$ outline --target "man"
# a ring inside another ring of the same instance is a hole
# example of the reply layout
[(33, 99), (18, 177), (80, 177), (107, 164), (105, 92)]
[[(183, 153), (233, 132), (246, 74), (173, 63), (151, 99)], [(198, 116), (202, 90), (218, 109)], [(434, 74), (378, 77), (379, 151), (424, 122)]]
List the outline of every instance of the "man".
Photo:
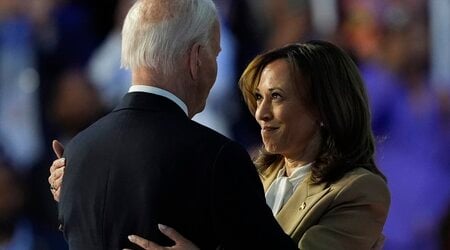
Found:
[(266, 204), (261, 183), (249, 156), (242, 147), (213, 131), (190, 120), (197, 113), (203, 110), (209, 92), (215, 80), (217, 72), (216, 58), (220, 50), (220, 34), (216, 9), (211, 0), (138, 0), (131, 8), (125, 20), (122, 35), (122, 65), (132, 71), (132, 85), (129, 92), (116, 109), (77, 135), (67, 146), (64, 153), (67, 166), (61, 191), (59, 207), (59, 219), (70, 249), (121, 249), (130, 245), (126, 237), (131, 234), (141, 235), (160, 244), (169, 244), (173, 243), (158, 230), (158, 223), (170, 225), (203, 249), (215, 249), (219, 246), (228, 249), (296, 249), (293, 243), (276, 222)]

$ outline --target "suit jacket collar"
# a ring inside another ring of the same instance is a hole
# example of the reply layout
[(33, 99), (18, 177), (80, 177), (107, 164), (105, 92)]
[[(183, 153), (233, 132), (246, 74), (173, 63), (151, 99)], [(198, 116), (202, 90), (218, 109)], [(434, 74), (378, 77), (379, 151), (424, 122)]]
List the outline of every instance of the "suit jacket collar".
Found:
[[(285, 232), (290, 236), (299, 225), (300, 225), (302, 220), (310, 210), (324, 195), (328, 193), (331, 189), (326, 183), (316, 184), (312, 183), (310, 179), (310, 173), (298, 186), (293, 194), (276, 216), (278, 222)], [(282, 166), (278, 165), (276, 166), (272, 166), (261, 173), (261, 177), (265, 191), (270, 185), (275, 179), (279, 170)]]
[(264, 190), (267, 191), (272, 182), (276, 179), (278, 171), (283, 167), (284, 161), (281, 161), (279, 164), (270, 166), (266, 169), (260, 172), (260, 177), (263, 184)]
[(294, 193), (291, 197), (276, 216), (279, 223), (283, 229), (288, 235), (292, 234), (297, 227), (305, 216), (316, 203), (326, 194), (330, 191), (330, 187), (328, 187), (326, 183), (315, 184), (310, 181), (310, 176), (309, 174), (297, 188)]
[(165, 112), (182, 116), (188, 118), (184, 112), (177, 104), (165, 97), (154, 94), (142, 92), (130, 92), (125, 95), (119, 105), (112, 111), (115, 112), (126, 109), (143, 110), (161, 112)]

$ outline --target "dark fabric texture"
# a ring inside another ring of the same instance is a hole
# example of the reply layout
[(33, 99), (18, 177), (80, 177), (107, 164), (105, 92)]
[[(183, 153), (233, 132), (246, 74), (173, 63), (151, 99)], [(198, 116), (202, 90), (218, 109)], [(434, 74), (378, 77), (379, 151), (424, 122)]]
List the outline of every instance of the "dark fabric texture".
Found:
[(219, 247), (225, 249), (297, 249), (292, 241), (282, 230), (273, 217), (271, 211), (266, 205), (262, 185), (255, 169), (245, 149), (223, 136), (189, 119), (175, 103), (163, 97), (151, 94), (135, 92), (127, 94), (120, 105), (113, 111), (77, 135), (67, 146), (65, 151), (66, 167), (59, 207), (59, 219), (63, 226), (64, 235), (71, 249), (96, 250), (134, 247), (128, 242), (127, 235), (136, 234), (161, 244), (173, 244), (170, 240), (160, 233), (157, 227), (158, 222), (174, 228), (203, 249), (215, 249)]

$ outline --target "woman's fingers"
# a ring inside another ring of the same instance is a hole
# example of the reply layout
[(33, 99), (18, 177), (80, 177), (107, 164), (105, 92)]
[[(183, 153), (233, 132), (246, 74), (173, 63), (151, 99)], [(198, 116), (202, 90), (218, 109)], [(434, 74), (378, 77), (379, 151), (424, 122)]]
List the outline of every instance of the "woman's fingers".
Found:
[(65, 165), (65, 159), (61, 158), (64, 152), (64, 146), (58, 141), (53, 139), (52, 143), (52, 147), (55, 154), (59, 159), (55, 160), (52, 164), (50, 168), (50, 175), (48, 178), (48, 182), (50, 185), (50, 190), (52, 194), (55, 201), (59, 202), (59, 199), (62, 182), (64, 173)]
[(51, 167), (50, 168), (50, 175), (48, 178), (48, 182), (50, 185), (50, 189), (52, 194), (55, 201), (59, 202), (59, 199), (61, 187), (62, 184), (65, 167), (65, 158), (61, 158), (54, 161), (53, 162)]
[(190, 241), (177, 232), (176, 230), (170, 227), (158, 223), (158, 228), (162, 233), (175, 242), (175, 245), (168, 247), (164, 247), (157, 244), (153, 242), (143, 238), (135, 235), (131, 235), (128, 237), (131, 242), (147, 250), (162, 250), (166, 249), (175, 250), (198, 250), (200, 249)]
[(199, 248), (190, 241), (183, 236), (174, 229), (165, 225), (161, 224), (158, 224), (158, 227), (161, 232), (176, 243), (176, 244), (169, 249), (180, 250), (199, 250)]
[(129, 235), (131, 236), (128, 236), (129, 241), (145, 249), (146, 250), (161, 250), (165, 248), (150, 241), (138, 236), (134, 235)]
[(65, 167), (65, 158), (60, 158), (58, 159), (53, 161), (53, 162), (50, 168), (50, 172), (51, 174), (57, 169), (63, 167)]
[(60, 158), (60, 159), (53, 161), (53, 163), (50, 168), (50, 175), (48, 179), (49, 184), (53, 187), (55, 188), (54, 181), (59, 178), (63, 175), (65, 167), (65, 160), (64, 158)]
[(198, 248), (190, 241), (177, 232), (176, 230), (172, 228), (162, 224), (158, 224), (158, 227), (161, 232), (172, 240), (176, 243), (176, 246), (181, 246), (188, 247), (183, 249), (197, 250)]
[[(48, 181), (51, 182), (50, 186), (50, 190), (53, 196), (53, 199), (58, 202), (59, 202), (61, 187), (63, 178), (63, 174), (62, 174), (59, 176), (60, 177), (53, 180)], [(64, 168), (62, 168), (57, 171), (62, 170), (63, 173), (63, 170)], [(50, 176), (49, 179), (51, 178)]]
[(53, 140), (52, 143), (52, 147), (54, 152), (58, 158), (61, 158), (63, 154), (64, 150), (64, 146), (57, 140)]
[(61, 168), (56, 171), (55, 172), (54, 176), (53, 183), (52, 182), (53, 189), (59, 189), (61, 186), (63, 181), (64, 171), (65, 168)]
[(53, 196), (53, 199), (57, 202), (59, 202), (60, 194), (60, 192), (61, 188), (56, 188), (58, 189), (51, 189), (51, 192)]
[(52, 173), (54, 181), (59, 180), (57, 179), (62, 179), (62, 178), (64, 174), (65, 166), (61, 167), (55, 170), (53, 174)]

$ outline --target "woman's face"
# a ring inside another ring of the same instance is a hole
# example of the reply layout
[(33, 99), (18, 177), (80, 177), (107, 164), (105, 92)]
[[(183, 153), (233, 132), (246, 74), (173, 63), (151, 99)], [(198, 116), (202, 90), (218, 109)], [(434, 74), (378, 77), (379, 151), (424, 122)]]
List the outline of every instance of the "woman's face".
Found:
[[(261, 127), (261, 136), (266, 149), (269, 153), (280, 154), (287, 158), (296, 159), (304, 155), (308, 145), (316, 135), (319, 126), (317, 121), (307, 109), (303, 103), (297, 91), (303, 88), (295, 88), (293, 84), (303, 84), (303, 82), (295, 83), (288, 64), (286, 60), (279, 59), (267, 65), (262, 72), (259, 84), (256, 89), (255, 94), (257, 105), (255, 115), (257, 121)], [(303, 81), (301, 77), (296, 79)]]

